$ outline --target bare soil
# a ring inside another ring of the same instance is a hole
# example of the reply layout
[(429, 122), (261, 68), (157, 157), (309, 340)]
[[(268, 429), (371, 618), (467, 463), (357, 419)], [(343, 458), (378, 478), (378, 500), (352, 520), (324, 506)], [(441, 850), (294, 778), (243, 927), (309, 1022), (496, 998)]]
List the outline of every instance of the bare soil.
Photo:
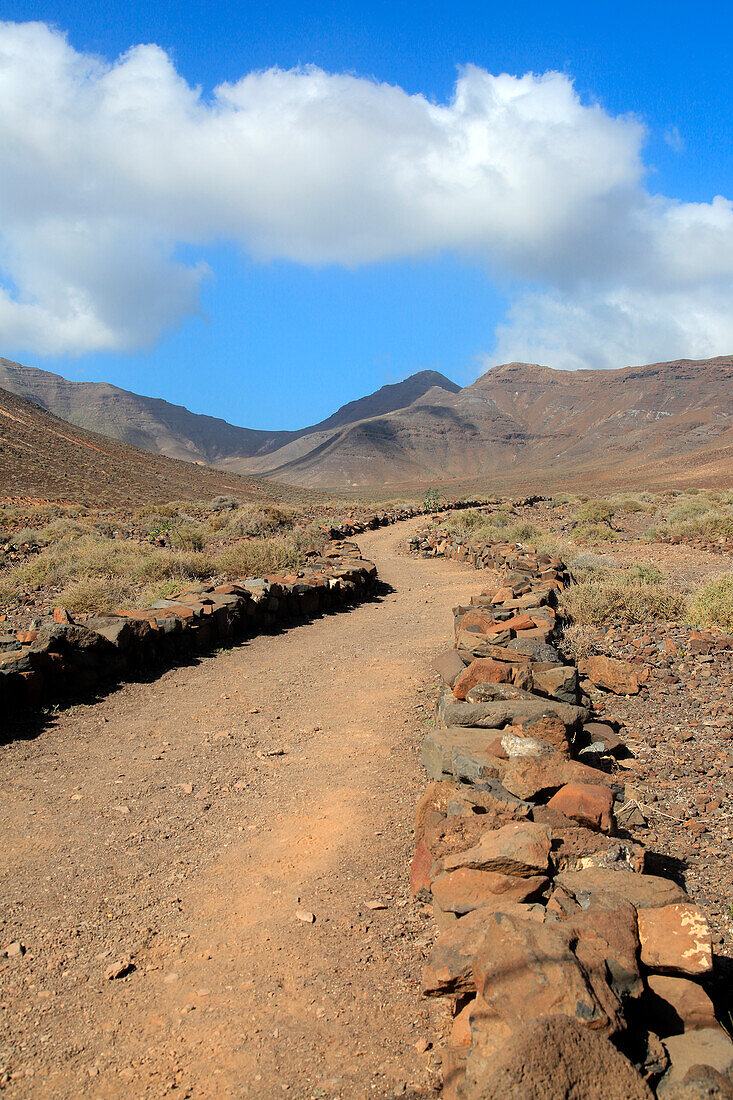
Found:
[[(126, 1096), (347, 1097), (434, 1096), (435, 1053), (417, 1053), (433, 1034), (418, 996), (422, 952), (432, 940), (432, 925), (409, 900), (408, 881), (413, 807), (425, 780), (419, 766), (420, 690), (430, 679), (428, 660), (449, 638), (450, 606), (475, 588), (475, 575), (459, 564), (408, 560), (398, 548), (417, 522), (360, 536), (362, 551), (376, 560), (387, 590), (375, 601), (272, 637), (261, 637), (146, 683), (125, 685), (101, 702), (71, 708), (2, 749), (0, 891), (3, 900), (0, 949), (19, 940), (26, 954), (0, 959), (1, 1071), (8, 1097)], [(298, 912), (315, 914), (314, 924), (298, 919)]]

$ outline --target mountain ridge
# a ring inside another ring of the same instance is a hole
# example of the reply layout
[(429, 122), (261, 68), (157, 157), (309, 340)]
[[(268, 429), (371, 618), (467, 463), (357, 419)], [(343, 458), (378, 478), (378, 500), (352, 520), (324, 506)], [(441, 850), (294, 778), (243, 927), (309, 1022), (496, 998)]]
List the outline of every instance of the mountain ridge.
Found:
[[(265, 431), (237, 427), (155, 398), (145, 398), (103, 383), (70, 383), (58, 376), (0, 359), (0, 386), (12, 383), (57, 409), (66, 409), (76, 393), (90, 395), (85, 408), (74, 413), (79, 418), (103, 420), (110, 409), (126, 423), (113, 426), (140, 440), (153, 452), (212, 464), (225, 470), (311, 488), (359, 490), (386, 485), (397, 487), (430, 483), (485, 480), (529, 483), (533, 478), (590, 477), (659, 477), (665, 462), (675, 458), (691, 471), (698, 462), (729, 477), (728, 450), (733, 444), (733, 356), (720, 356), (707, 360), (686, 359), (607, 370), (568, 371), (517, 362), (495, 365), (463, 389), (437, 372), (425, 370), (345, 405), (320, 423), (295, 431)], [(95, 394), (102, 400), (95, 410), (91, 399)]]

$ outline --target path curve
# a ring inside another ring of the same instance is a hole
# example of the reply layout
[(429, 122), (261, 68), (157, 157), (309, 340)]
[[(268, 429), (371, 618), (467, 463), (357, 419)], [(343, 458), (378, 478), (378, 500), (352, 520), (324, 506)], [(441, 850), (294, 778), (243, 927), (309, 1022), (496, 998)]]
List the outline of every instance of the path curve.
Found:
[[(0, 866), (4, 943), (20, 939), (27, 954), (0, 961), (1, 1020), (0, 1073), (8, 1073), (7, 1096), (71, 1098), (81, 1096), (304, 1097), (433, 1096), (433, 1055), (416, 1050), (430, 1035), (426, 1008), (419, 1002), (419, 973), (431, 926), (407, 890), (413, 807), (425, 780), (418, 763), (419, 733), (425, 722), (429, 658), (445, 645), (451, 604), (467, 597), (476, 579), (464, 564), (408, 558), (400, 548), (420, 519), (359, 536), (359, 545), (393, 591), (375, 601), (168, 671), (151, 684), (126, 684), (97, 704), (65, 710), (36, 740), (5, 746), (0, 784), (3, 837)], [(131, 958), (136, 970), (109, 979)], [(297, 912), (315, 914), (315, 924), (297, 919)]]

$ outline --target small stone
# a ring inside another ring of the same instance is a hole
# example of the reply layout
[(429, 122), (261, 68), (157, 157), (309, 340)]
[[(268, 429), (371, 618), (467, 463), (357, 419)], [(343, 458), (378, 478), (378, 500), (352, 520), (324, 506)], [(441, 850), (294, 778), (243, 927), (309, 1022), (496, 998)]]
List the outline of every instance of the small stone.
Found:
[(430, 1050), (432, 1044), (426, 1039), (422, 1038), (414, 1044), (414, 1048), (418, 1054), (422, 1054)]
[(378, 900), (373, 900), (366, 902), (366, 907), (371, 910), (376, 911), (381, 910), (385, 910), (389, 907), (386, 902)]
[(136, 968), (131, 958), (128, 956), (118, 960), (106, 969), (104, 976), (106, 980), (115, 980), (125, 977), (134, 972)]
[(312, 912), (304, 910), (297, 910), (295, 914), (296, 919), (304, 923), (313, 924), (316, 919), (315, 914)]
[(9, 958), (16, 958), (21, 957), (25, 954), (26, 948), (20, 941), (13, 941), (8, 944), (4, 950), (4, 955)]

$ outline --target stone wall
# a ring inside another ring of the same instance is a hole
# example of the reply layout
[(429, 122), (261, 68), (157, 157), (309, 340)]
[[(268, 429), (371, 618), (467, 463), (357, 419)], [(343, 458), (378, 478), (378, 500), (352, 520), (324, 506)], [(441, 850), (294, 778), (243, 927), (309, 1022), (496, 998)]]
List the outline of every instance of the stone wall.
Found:
[[(374, 563), (362, 561), (357, 544), (342, 541), (352, 535), (436, 511), (477, 507), (490, 503), (483, 499), (441, 504), (438, 508), (410, 507), (354, 515), (324, 532), (328, 540), (325, 553), (311, 552), (302, 571), (286, 577), (248, 578), (217, 586), (195, 584), (147, 609), (120, 609), (117, 613), (74, 623), (62, 608), (57, 609), (55, 621), (36, 630), (10, 635), (0, 634), (0, 710), (9, 715), (75, 698), (86, 693), (108, 689), (121, 680), (156, 667), (174, 664), (210, 647), (229, 644), (242, 637), (269, 630), (284, 622), (293, 622), (361, 600), (370, 594), (378, 576)], [(13, 719), (8, 719), (9, 730), (0, 731), (0, 736), (12, 736)]]
[[(423, 973), (423, 995), (449, 999), (453, 1025), (442, 1055), (445, 1098), (483, 1100), (577, 1097), (581, 1100), (629, 1100), (656, 1095), (674, 1100), (732, 1096), (733, 1044), (718, 1022), (704, 983), (712, 971), (712, 937), (705, 917), (676, 880), (649, 873), (650, 859), (633, 831), (634, 807), (624, 803), (623, 757), (628, 754), (612, 719), (596, 720), (577, 668), (562, 655), (557, 593), (570, 581), (563, 562), (515, 545), (468, 546), (435, 531), (411, 540), (412, 551), (431, 556), (442, 554), (498, 571), (496, 580), (455, 612), (453, 644), (433, 663), (442, 680), (436, 704), (436, 726), (424, 739), (421, 759), (432, 781), (417, 806), (411, 884), (415, 897), (431, 905), (439, 932)], [(640, 691), (638, 671), (626, 662), (596, 657), (584, 675), (613, 694)]]

